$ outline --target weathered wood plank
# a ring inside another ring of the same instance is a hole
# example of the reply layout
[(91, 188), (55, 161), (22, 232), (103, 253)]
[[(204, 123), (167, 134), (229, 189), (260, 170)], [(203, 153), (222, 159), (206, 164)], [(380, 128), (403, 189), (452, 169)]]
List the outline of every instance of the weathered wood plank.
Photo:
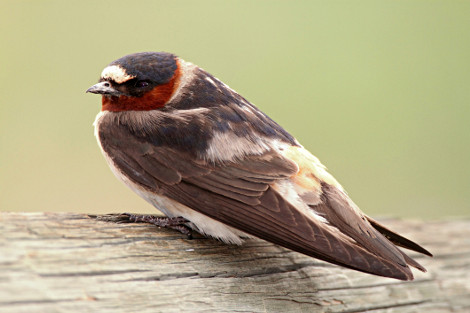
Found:
[(430, 222), (387, 220), (386, 224), (422, 244), (436, 255), (433, 259), (412, 254), (430, 271), (425, 274), (415, 271), (416, 279), (412, 282), (404, 282), (367, 275), (328, 264), (259, 240), (250, 240), (243, 246), (231, 246), (206, 238), (187, 239), (177, 232), (141, 224), (116, 224), (99, 221), (80, 214), (16, 213), (4, 213), (0, 214), (0, 312), (264, 312), (470, 312), (470, 220)]

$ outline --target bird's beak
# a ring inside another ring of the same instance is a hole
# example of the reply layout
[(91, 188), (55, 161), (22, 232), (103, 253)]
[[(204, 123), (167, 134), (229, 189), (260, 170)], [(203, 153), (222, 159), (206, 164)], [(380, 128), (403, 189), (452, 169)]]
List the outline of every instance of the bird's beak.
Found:
[(86, 93), (90, 92), (90, 93), (106, 95), (115, 96), (119, 96), (124, 94), (120, 91), (112, 87), (110, 83), (108, 81), (104, 81), (91, 86), (88, 90), (87, 88)]

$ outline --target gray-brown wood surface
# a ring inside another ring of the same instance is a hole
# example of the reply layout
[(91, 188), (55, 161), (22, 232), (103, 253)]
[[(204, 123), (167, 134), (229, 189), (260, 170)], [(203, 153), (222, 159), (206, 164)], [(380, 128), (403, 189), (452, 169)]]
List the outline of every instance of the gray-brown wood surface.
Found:
[(409, 253), (428, 269), (428, 274), (414, 271), (416, 279), (410, 283), (365, 274), (331, 265), (259, 240), (249, 240), (242, 246), (232, 246), (199, 236), (191, 241), (178, 232), (142, 224), (118, 224), (97, 220), (81, 214), (17, 213), (1, 212), (0, 217), (0, 312), (265, 312), (470, 312), (470, 219), (433, 222), (382, 220), (386, 225), (420, 243), (436, 256), (432, 258)]

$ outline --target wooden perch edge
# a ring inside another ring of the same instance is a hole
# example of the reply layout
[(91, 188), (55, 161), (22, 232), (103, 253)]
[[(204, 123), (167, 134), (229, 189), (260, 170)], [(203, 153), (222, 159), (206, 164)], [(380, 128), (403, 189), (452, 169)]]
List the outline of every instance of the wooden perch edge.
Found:
[(116, 224), (97, 220), (82, 214), (16, 213), (0, 212), (0, 312), (270, 312), (470, 312), (470, 219), (430, 222), (391, 220), (382, 221), (388, 226), (428, 248), (436, 257), (430, 258), (413, 253), (409, 253), (429, 270), (424, 274), (414, 270), (415, 281), (407, 282), (373, 276), (334, 266), (259, 240), (249, 240), (242, 246), (232, 246), (198, 236), (191, 241), (178, 232), (141, 224)]

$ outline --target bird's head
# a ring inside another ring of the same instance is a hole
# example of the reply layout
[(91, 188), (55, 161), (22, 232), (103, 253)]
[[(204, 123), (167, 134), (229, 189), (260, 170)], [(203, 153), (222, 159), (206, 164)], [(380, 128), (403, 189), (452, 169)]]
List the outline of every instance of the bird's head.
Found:
[(114, 61), (107, 66), (102, 72), (99, 82), (88, 89), (87, 92), (98, 94), (102, 94), (102, 110), (118, 112), (121, 111), (145, 111), (157, 109), (163, 107), (171, 98), (178, 86), (181, 74), (180, 63), (179, 59), (175, 55), (165, 52), (142, 52), (128, 55)]

